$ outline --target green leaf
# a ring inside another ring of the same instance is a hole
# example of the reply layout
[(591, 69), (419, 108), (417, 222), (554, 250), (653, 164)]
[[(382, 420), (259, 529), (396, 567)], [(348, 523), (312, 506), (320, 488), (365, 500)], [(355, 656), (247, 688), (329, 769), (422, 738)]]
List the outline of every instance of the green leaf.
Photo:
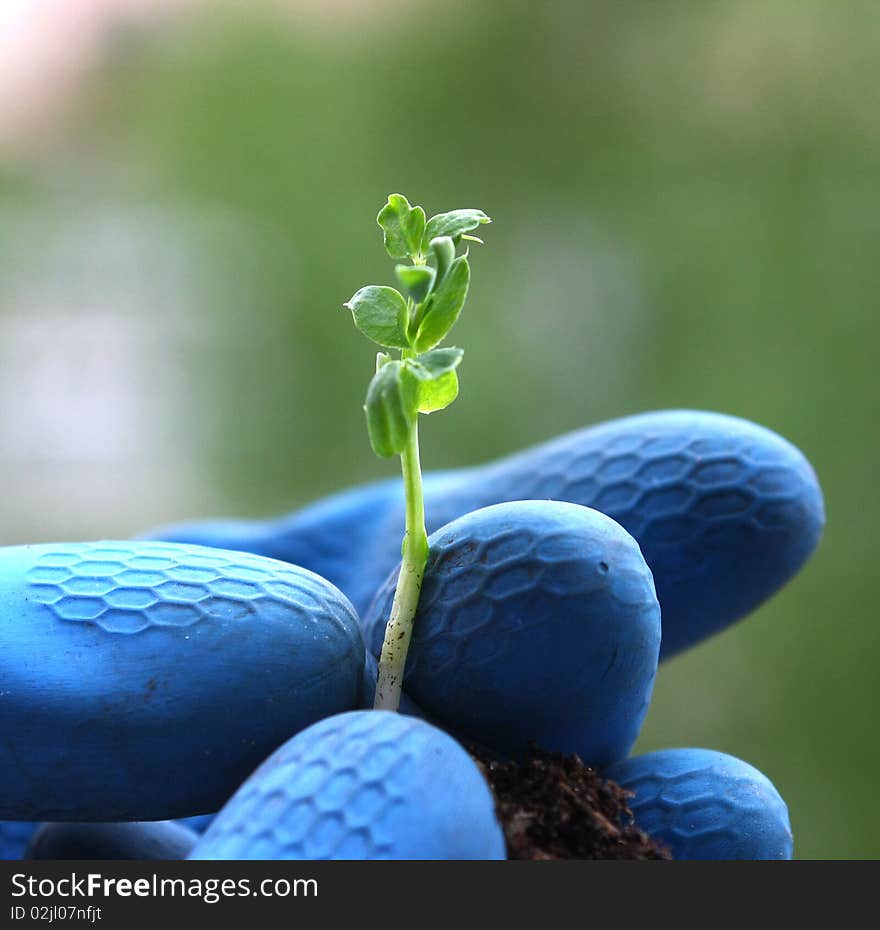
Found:
[(406, 334), (407, 314), (406, 301), (400, 293), (393, 288), (385, 286), (367, 286), (360, 289), (344, 306), (352, 311), (355, 324), (362, 333), (381, 346), (403, 348), (410, 347)]
[(430, 290), (434, 282), (436, 272), (434, 268), (425, 265), (419, 266), (397, 265), (395, 270), (399, 281), (407, 291), (410, 297), (417, 303), (422, 302)]
[(435, 260), (436, 272), (436, 276), (435, 280), (438, 285), (444, 278), (455, 257), (455, 246), (452, 238), (445, 236), (433, 238), (429, 245), (429, 249)]
[(374, 376), (369, 386), (364, 407), (370, 441), (375, 453), (382, 458), (402, 453), (408, 441), (418, 412), (418, 380), (404, 370), (402, 362), (395, 360), (382, 365)]
[(446, 276), (430, 297), (413, 343), (413, 348), (420, 354), (434, 347), (445, 337), (457, 320), (467, 296), (470, 275), (467, 257), (461, 256), (453, 262)]
[(424, 230), (422, 242), (424, 251), (428, 244), (436, 237), (447, 236), (454, 240), (482, 224), (490, 223), (491, 219), (481, 210), (471, 209), (462, 209), (436, 215), (429, 220)]
[(377, 217), (377, 223), (383, 230), (384, 244), (387, 252), (393, 258), (400, 259), (419, 254), (426, 223), (424, 210), (420, 207), (411, 207), (406, 197), (400, 194), (390, 194), (386, 205), (380, 211)]
[(413, 359), (408, 360), (403, 364), (418, 380), (418, 392), (417, 396), (418, 412), (427, 414), (445, 408), (455, 400), (459, 390), (457, 374), (455, 370), (463, 357), (463, 350), (455, 347), (445, 347), (430, 351)]
[(416, 376), (424, 380), (438, 378), (457, 368), (463, 358), (464, 352), (460, 347), (444, 347), (434, 349), (411, 360), (406, 363), (412, 365)]
[(418, 412), (427, 414), (446, 408), (456, 399), (459, 389), (457, 373), (453, 370), (432, 381), (419, 382), (418, 389)]

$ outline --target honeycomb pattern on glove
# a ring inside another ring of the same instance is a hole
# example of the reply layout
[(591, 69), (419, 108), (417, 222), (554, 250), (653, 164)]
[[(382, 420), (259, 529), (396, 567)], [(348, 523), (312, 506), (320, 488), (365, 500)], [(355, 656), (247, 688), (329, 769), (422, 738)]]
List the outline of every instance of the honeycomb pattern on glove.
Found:
[[(636, 545), (627, 546), (605, 525), (600, 513), (591, 518), (600, 524), (590, 536), (583, 525), (555, 518), (569, 507), (521, 502), (502, 524), (491, 518), (500, 512), (487, 507), (481, 520), (475, 512), (433, 535), (407, 667), (407, 678), (419, 679), (422, 664), (430, 677), (447, 680), (460, 668), (474, 669), (503, 660), (521, 633), (550, 624), (555, 618), (529, 608), (529, 600), (544, 595), (562, 605), (569, 599), (587, 615), (591, 599), (601, 601), (602, 616), (658, 611), (653, 581)], [(365, 621), (367, 643), (378, 657), (396, 583), (396, 569), (389, 577)]]
[[(271, 770), (261, 769), (261, 778), (249, 781), (237, 797), (235, 808), (221, 813), (205, 834), (215, 849), (227, 842), (239, 848), (246, 843), (251, 858), (278, 857), (278, 849), (283, 851), (282, 859), (329, 859), (342, 844), (361, 852), (362, 858), (381, 859), (390, 857), (394, 840), (384, 825), (392, 808), (406, 799), (396, 774), (409, 766), (423, 739), (413, 720), (401, 717), (394, 726), (385, 725), (381, 739), (376, 739), (375, 730), (385, 722), (366, 714), (354, 729), (342, 721), (326, 729), (320, 739), (305, 746), (292, 744), (282, 758), (272, 759)], [(354, 740), (354, 747), (341, 763), (336, 753), (342, 740)]]
[(544, 467), (535, 471), (529, 491), (532, 497), (570, 500), (594, 507), (623, 524), (633, 536), (657, 546), (675, 544), (706, 534), (716, 522), (731, 517), (770, 530), (783, 527), (799, 516), (799, 503), (810, 477), (799, 454), (788, 445), (760, 442), (748, 431), (707, 432), (697, 424), (689, 431), (672, 432), (637, 422), (622, 430), (605, 443), (599, 434), (589, 443), (579, 433), (553, 445), (541, 458)]
[[(824, 505), (816, 474), (799, 450), (776, 433), (741, 418), (703, 411), (665, 410), (622, 418), (579, 430), (487, 465), (424, 476), (428, 533), (473, 510), (513, 500), (548, 499), (573, 502), (605, 512), (635, 537), (653, 574), (663, 614), (662, 656), (671, 656), (745, 616), (773, 594), (799, 570), (816, 547), (824, 524)], [(363, 617), (388, 574), (398, 562), (405, 519), (402, 488), (398, 480), (346, 491), (280, 520), (264, 522), (219, 521), (163, 528), (159, 537), (252, 551), (305, 566), (324, 576), (343, 590)]]
[(170, 543), (107, 541), (5, 547), (0, 553), (0, 730), (4, 735), (0, 755), (0, 817), (50, 821), (148, 821), (182, 817), (218, 810), (248, 775), (280, 744), (316, 721), (358, 706), (365, 654), (359, 621), (349, 601), (325, 580), (306, 570), (252, 555)]
[[(554, 751), (575, 752), (592, 765), (624, 758), (633, 744), (650, 699), (660, 646), (660, 611), (651, 574), (634, 539), (614, 521), (597, 511), (565, 502), (516, 501), (476, 510), (446, 525), (429, 538), (430, 553), (409, 651), (404, 686), (424, 712), (480, 743), (508, 754), (520, 754), (531, 740)], [(366, 642), (375, 656), (380, 652), (396, 584), (396, 570), (391, 573), (365, 618)]]
[[(456, 820), (457, 808), (472, 815), (474, 802), (484, 802), (484, 818), (471, 816), (468, 824), (451, 830), (465, 845), (473, 842), (467, 834), (483, 835), (487, 824), (493, 832), (485, 851), (503, 857), (504, 842), (492, 811), (491, 796), (474, 763), (446, 735), (422, 721), (387, 712), (369, 711), (344, 714), (324, 720), (281, 747), (244, 785), (212, 823), (189, 858), (234, 859), (386, 859), (418, 857), (423, 849), (431, 857), (440, 858), (434, 805), (439, 805), (442, 821)], [(426, 764), (437, 778), (436, 791), (424, 783)], [(466, 785), (457, 780), (463, 763), (474, 780)], [(447, 777), (460, 793), (447, 797), (442, 787)], [(449, 858), (471, 858), (459, 849), (451, 848)], [(455, 750), (451, 759), (446, 743)]]
[(677, 859), (790, 859), (792, 854), (792, 837), (786, 805), (768, 778), (752, 766), (724, 753), (693, 749), (673, 749), (660, 751), (626, 761), (608, 771), (608, 776), (634, 793), (630, 806), (637, 825), (668, 845)]
[(152, 627), (188, 627), (213, 616), (243, 619), (269, 610), (296, 611), (297, 620), (307, 616), (315, 624), (319, 617), (334, 618), (341, 623), (339, 599), (329, 596), (327, 582), (308, 571), (256, 556), (189, 545), (148, 542), (111, 542), (64, 544), (44, 547), (27, 574), (29, 598), (48, 607), (59, 620), (95, 625), (110, 633), (134, 634)]
[(687, 411), (673, 411), (632, 417), (583, 430), (470, 473), (457, 490), (430, 497), (426, 507), (431, 530), (464, 512), (499, 501), (530, 498), (568, 501), (597, 509), (621, 524), (638, 542), (654, 577), (664, 619), (662, 655), (671, 655), (748, 613), (797, 571), (816, 546), (824, 521), (824, 508), (816, 477), (808, 462), (795, 447), (763, 427), (733, 417)]

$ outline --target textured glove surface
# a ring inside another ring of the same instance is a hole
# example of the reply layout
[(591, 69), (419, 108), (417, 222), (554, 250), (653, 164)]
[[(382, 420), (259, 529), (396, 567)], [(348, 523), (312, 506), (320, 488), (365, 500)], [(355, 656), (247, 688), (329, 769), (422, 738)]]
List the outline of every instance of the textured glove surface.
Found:
[(0, 550), (0, 670), (4, 688), (0, 704), (0, 816), (36, 820), (156, 820), (217, 810), (258, 763), (293, 733), (326, 716), (357, 707), (365, 655), (358, 620), (348, 600), (327, 581), (303, 569), (251, 555), (180, 545), (126, 541), (13, 547)]
[[(815, 473), (796, 447), (768, 429), (735, 417), (696, 411), (662, 411), (623, 418), (586, 428), (485, 466), (427, 476), (425, 487), (428, 533), (475, 509), (513, 500), (552, 499), (592, 507), (612, 517), (636, 539), (653, 574), (663, 617), (662, 657), (672, 655), (718, 631), (753, 610), (792, 577), (816, 548), (824, 522), (823, 501)], [(268, 523), (215, 521), (163, 528), (152, 534), (160, 538), (252, 551), (304, 566), (329, 579), (348, 595), (362, 617), (382, 582), (399, 559), (404, 520), (402, 488), (399, 481), (387, 481), (338, 494), (289, 517)]]
[(287, 742), (252, 775), (217, 816), (189, 857), (196, 859), (504, 859), (504, 837), (495, 816), (493, 798), (477, 766), (460, 745), (442, 731), (420, 720), (384, 711), (357, 711), (321, 721)]

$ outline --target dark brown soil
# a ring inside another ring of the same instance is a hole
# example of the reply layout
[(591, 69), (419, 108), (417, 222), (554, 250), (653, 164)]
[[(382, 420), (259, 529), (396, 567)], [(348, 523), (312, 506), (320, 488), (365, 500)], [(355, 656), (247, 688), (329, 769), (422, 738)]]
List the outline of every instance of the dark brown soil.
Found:
[(541, 860), (566, 859), (671, 859), (669, 851), (635, 826), (627, 803), (632, 794), (615, 783), (604, 779), (575, 755), (569, 757), (533, 748), (525, 762), (500, 761), (482, 750), (471, 747), (471, 752), (481, 767), (495, 795), (497, 811), (506, 836), (508, 859)]

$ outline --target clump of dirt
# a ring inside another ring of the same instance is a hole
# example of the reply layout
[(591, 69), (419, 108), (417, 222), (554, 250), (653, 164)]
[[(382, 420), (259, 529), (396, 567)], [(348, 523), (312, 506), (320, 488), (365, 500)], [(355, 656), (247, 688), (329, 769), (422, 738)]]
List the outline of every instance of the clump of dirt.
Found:
[(523, 762), (501, 760), (478, 748), (470, 747), (470, 751), (480, 766), (495, 796), (497, 813), (505, 833), (508, 859), (532, 860), (583, 859), (610, 859), (655, 860), (672, 858), (668, 850), (634, 825), (628, 801), (633, 794), (611, 781), (604, 779), (577, 756), (566, 756), (532, 747)]

